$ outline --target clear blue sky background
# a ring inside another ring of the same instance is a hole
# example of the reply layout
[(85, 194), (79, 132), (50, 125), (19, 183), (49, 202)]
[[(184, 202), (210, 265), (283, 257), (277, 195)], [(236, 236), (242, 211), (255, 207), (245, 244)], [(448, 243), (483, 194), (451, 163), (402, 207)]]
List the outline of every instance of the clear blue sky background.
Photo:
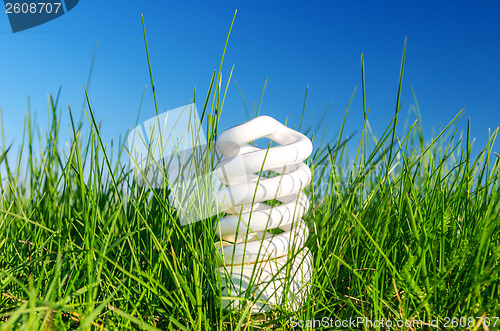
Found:
[[(500, 2), (443, 1), (423, 2), (327, 1), (315, 2), (281, 1), (223, 1), (178, 2), (168, 1), (104, 1), (82, 0), (72, 11), (53, 21), (29, 30), (12, 34), (6, 13), (0, 13), (0, 104), (3, 114), (6, 142), (20, 143), (28, 95), (40, 126), (47, 129), (47, 93), (56, 93), (61, 84), (62, 132), (69, 133), (67, 104), (77, 111), (81, 108), (92, 56), (97, 38), (99, 43), (89, 94), (98, 120), (102, 120), (102, 132), (105, 142), (124, 135), (128, 128), (134, 126), (145, 84), (150, 85), (140, 15), (144, 15), (160, 112), (183, 105), (193, 97), (193, 87), (197, 89), (199, 101), (203, 100), (213, 71), (218, 68), (226, 36), (234, 11), (238, 9), (223, 68), (225, 82), (234, 63), (233, 79), (240, 86), (250, 107), (258, 101), (263, 84), (269, 78), (260, 112), (284, 121), (288, 115), (290, 124), (299, 124), (306, 84), (309, 88), (306, 118), (311, 114), (313, 124), (331, 104), (331, 110), (326, 120), (333, 136), (338, 131), (343, 114), (354, 88), (358, 87), (347, 122), (346, 134), (362, 128), (361, 53), (365, 56), (367, 103), (371, 108), (369, 119), (375, 133), (380, 135), (391, 120), (395, 109), (398, 81), (404, 38), (408, 37), (402, 100), (406, 101), (401, 113), (400, 129), (409, 108), (414, 104), (408, 84), (413, 85), (419, 101), (427, 134), (447, 124), (463, 106), (466, 111), (460, 127), (465, 129), (467, 116), (471, 118), (472, 135), (480, 146), (486, 143), (489, 128), (495, 129), (500, 123), (499, 99)], [(247, 120), (241, 98), (235, 85), (231, 83), (221, 121), (221, 130)], [(143, 122), (155, 114), (151, 89), (148, 89), (140, 118)]]

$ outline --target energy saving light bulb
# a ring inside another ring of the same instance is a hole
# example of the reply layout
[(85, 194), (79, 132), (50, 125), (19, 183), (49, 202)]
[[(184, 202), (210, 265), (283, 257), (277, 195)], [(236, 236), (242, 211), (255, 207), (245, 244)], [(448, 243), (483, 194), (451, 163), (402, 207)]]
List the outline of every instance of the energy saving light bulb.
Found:
[[(312, 255), (305, 246), (309, 231), (302, 219), (309, 207), (309, 200), (302, 190), (311, 182), (311, 171), (303, 161), (312, 153), (312, 143), (306, 136), (283, 125), (270, 116), (261, 116), (221, 133), (216, 142), (216, 147), (222, 156), (215, 169), (206, 166), (211, 152), (194, 103), (161, 114), (146, 121), (132, 130), (128, 137), (129, 153), (137, 184), (153, 190), (168, 187), (170, 192), (169, 201), (176, 210), (182, 226), (205, 220), (222, 212), (228, 213), (215, 224), (215, 231), (219, 239), (217, 243), (221, 258), (219, 268), (223, 308), (240, 308), (250, 300), (253, 304), (251, 308), (252, 313), (264, 312), (284, 303), (287, 310), (296, 310), (306, 300), (312, 274)], [(280, 145), (264, 149), (248, 144), (262, 138), (267, 138)], [(221, 155), (216, 155), (217, 162)]]
[[(312, 255), (304, 245), (310, 232), (302, 219), (309, 207), (309, 200), (302, 190), (311, 182), (311, 171), (303, 161), (312, 153), (312, 143), (306, 136), (287, 127), (269, 116), (261, 116), (227, 130), (218, 137), (216, 147), (224, 157), (215, 170), (218, 179), (227, 186), (217, 193), (218, 208), (229, 215), (216, 222), (215, 231), (220, 240), (217, 244), (222, 258), (220, 267), (222, 307), (238, 309), (249, 299), (254, 303), (251, 309), (252, 313), (265, 312), (285, 302), (287, 309), (293, 310), (298, 309), (305, 300), (310, 289), (310, 280), (312, 276)], [(281, 145), (263, 149), (248, 144), (260, 138), (267, 138)], [(278, 201), (273, 205), (264, 201)]]

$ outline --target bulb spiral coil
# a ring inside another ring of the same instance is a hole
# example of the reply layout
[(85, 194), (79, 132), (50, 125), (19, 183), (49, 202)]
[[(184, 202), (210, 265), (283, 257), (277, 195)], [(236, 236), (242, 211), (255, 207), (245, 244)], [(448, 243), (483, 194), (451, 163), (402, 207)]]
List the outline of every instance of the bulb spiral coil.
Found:
[[(222, 297), (251, 298), (254, 302), (251, 313), (256, 313), (269, 310), (285, 301), (290, 309), (297, 309), (304, 301), (309, 290), (312, 273), (312, 255), (304, 245), (310, 232), (302, 219), (309, 207), (309, 200), (302, 190), (311, 182), (311, 171), (303, 161), (312, 153), (312, 142), (304, 135), (285, 126), (269, 116), (261, 116), (223, 132), (217, 139), (217, 149), (225, 158), (216, 169), (216, 175), (226, 187), (219, 192), (217, 197), (219, 209), (229, 215), (220, 219), (215, 226), (216, 233), (220, 240), (218, 244), (224, 266), (220, 267)], [(248, 144), (260, 138), (268, 138), (281, 146), (262, 149)], [(223, 299), (221, 304), (225, 307), (238, 308), (238, 301)], [(264, 202), (273, 200), (281, 203), (274, 206)], [(264, 177), (262, 173), (276, 174), (272, 177)]]

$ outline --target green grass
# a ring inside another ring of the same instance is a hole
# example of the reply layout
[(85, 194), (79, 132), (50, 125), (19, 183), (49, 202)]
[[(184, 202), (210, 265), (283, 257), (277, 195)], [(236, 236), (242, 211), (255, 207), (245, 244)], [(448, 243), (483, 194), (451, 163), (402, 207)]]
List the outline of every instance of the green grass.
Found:
[[(369, 108), (362, 109), (365, 120), (357, 142), (345, 140), (344, 128), (348, 109), (334, 138), (301, 124), (301, 131), (307, 133), (319, 147), (307, 161), (311, 169), (323, 169), (323, 173), (306, 190), (313, 204), (305, 218), (311, 232), (306, 246), (314, 253), (314, 273), (309, 301), (302, 309), (291, 313), (279, 307), (273, 312), (257, 316), (249, 315), (251, 300), (239, 311), (222, 311), (219, 306), (219, 281), (216, 268), (217, 256), (213, 226), (216, 218), (180, 227), (175, 211), (168, 206), (166, 190), (147, 191), (133, 181), (126, 148), (121, 140), (117, 147), (103, 141), (87, 95), (86, 122), (76, 122), (72, 110), (59, 108), (58, 96), (49, 100), (51, 124), (44, 134), (35, 131), (30, 112), (27, 112), (20, 155), (13, 159), (11, 147), (3, 140), (0, 155), (3, 188), (0, 203), (0, 321), (2, 329), (173, 329), (231, 330), (251, 327), (288, 329), (292, 321), (328, 318), (339, 320), (362, 317), (372, 320), (439, 320), (440, 326), (451, 317), (492, 317), (500, 315), (500, 231), (500, 200), (499, 159), (492, 149), (499, 129), (489, 133), (489, 140), (477, 157), (472, 157), (470, 127), (464, 135), (453, 128), (460, 112), (441, 133), (430, 139), (424, 137), (421, 122), (415, 120), (405, 132), (398, 131), (404, 60), (404, 51), (394, 116), (381, 136), (375, 137), (369, 125)], [(223, 104), (229, 80), (223, 85), (220, 79), (220, 70), (215, 72), (201, 110), (209, 140), (216, 138), (219, 118), (224, 115)], [(71, 138), (67, 146), (59, 137), (61, 119), (67, 115), (71, 122)], [(348, 146), (358, 145), (354, 159), (349, 158)], [(364, 66), (362, 61), (362, 94), (365, 101)], [(471, 329), (483, 327), (475, 320)]]

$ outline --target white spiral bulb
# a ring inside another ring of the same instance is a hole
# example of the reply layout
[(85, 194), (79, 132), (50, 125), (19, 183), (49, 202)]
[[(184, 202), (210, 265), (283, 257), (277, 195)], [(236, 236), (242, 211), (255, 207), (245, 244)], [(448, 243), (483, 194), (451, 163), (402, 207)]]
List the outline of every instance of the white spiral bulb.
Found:
[[(237, 298), (250, 298), (255, 301), (251, 313), (267, 311), (283, 302), (288, 302), (288, 309), (295, 310), (303, 303), (309, 291), (312, 274), (312, 254), (304, 247), (309, 231), (302, 218), (309, 208), (309, 200), (302, 191), (311, 181), (311, 171), (303, 161), (312, 153), (312, 143), (307, 137), (300, 133), (288, 128), (269, 116), (261, 116), (223, 132), (217, 140), (217, 148), (225, 158), (216, 169), (216, 175), (226, 187), (218, 193), (218, 208), (230, 216), (221, 218), (214, 228), (221, 241), (218, 245), (224, 265), (219, 268), (221, 278), (222, 304), (224, 308), (239, 306)], [(247, 143), (261, 138), (267, 138), (281, 145), (263, 150)], [(255, 173), (268, 171), (277, 175), (273, 177), (260, 176)], [(277, 200), (282, 203), (273, 207), (263, 201)], [(267, 230), (282, 229), (278, 235)]]

